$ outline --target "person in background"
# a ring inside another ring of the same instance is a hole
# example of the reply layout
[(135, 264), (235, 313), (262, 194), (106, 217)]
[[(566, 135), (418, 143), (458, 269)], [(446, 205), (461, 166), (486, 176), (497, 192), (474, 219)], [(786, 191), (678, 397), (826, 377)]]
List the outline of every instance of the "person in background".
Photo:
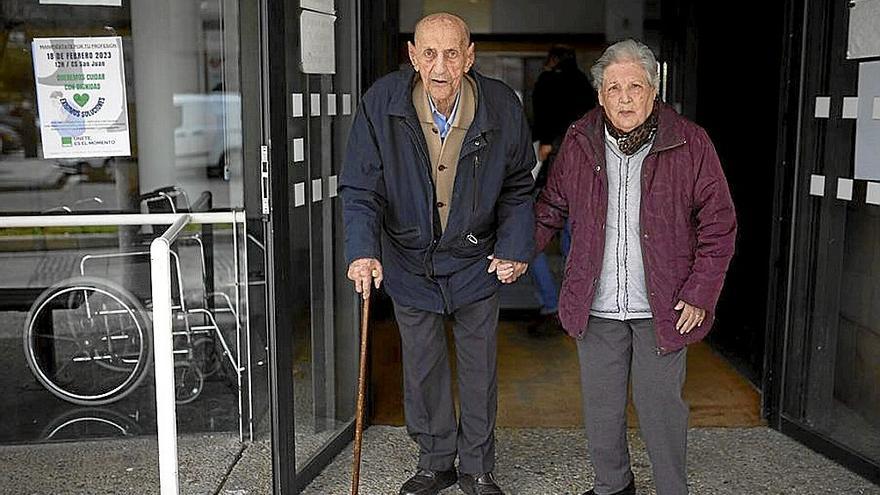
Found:
[[(543, 188), (562, 140), (569, 125), (596, 106), (595, 95), (588, 78), (577, 66), (575, 49), (565, 45), (555, 45), (550, 49), (545, 62), (545, 70), (537, 79), (533, 93), (534, 122), (533, 127), (533, 139), (538, 142), (538, 158), (542, 164), (536, 180), (536, 195)], [(530, 269), (536, 288), (536, 294), (541, 305), (539, 318), (527, 326), (530, 335), (558, 335), (561, 330), (557, 316), (559, 287), (551, 271), (546, 253), (540, 252), (532, 262)], [(562, 256), (567, 256), (570, 238), (567, 224), (561, 235)]]
[[(575, 49), (565, 45), (555, 45), (549, 50), (545, 64), (545, 70), (538, 76), (533, 93), (534, 124), (533, 129), (533, 138), (539, 142), (538, 159), (544, 162), (557, 150), (569, 125), (580, 118), (588, 111), (596, 106), (596, 97), (586, 74), (578, 68)], [(546, 183), (546, 172), (541, 175)]]
[(600, 105), (570, 126), (536, 207), (536, 248), (540, 251), (568, 219), (572, 230), (572, 244), (566, 267), (559, 310), (562, 325), (577, 342), (588, 449), (595, 474), (595, 485), (585, 495), (636, 494), (626, 436), (626, 405), (629, 380), (658, 495), (683, 495), (688, 493), (686, 464), (688, 408), (681, 395), (685, 377), (687, 345), (702, 340), (712, 327), (716, 305), (734, 249), (736, 226), (734, 206), (717, 153), (706, 132), (657, 99), (659, 82), (656, 58), (647, 45), (627, 39), (608, 47), (591, 70)]
[[(408, 432), (420, 448), (416, 473), (400, 487), (400, 495), (433, 495), (456, 483), (468, 495), (504, 495), (493, 475), (495, 460), (495, 427), (497, 404), (496, 335), (499, 312), (498, 289), (501, 283), (511, 283), (524, 273), (534, 252), (533, 177), (535, 157), (523, 108), (511, 88), (473, 71), (474, 49), (466, 23), (457, 16), (444, 13), (427, 16), (416, 24), (414, 43), (408, 45), (412, 66), (382, 78), (367, 91), (355, 117), (340, 178), (348, 275), (364, 298), (383, 282), (393, 303), (402, 343), (405, 420)], [(456, 418), (443, 315), (453, 316), (460, 418)]]

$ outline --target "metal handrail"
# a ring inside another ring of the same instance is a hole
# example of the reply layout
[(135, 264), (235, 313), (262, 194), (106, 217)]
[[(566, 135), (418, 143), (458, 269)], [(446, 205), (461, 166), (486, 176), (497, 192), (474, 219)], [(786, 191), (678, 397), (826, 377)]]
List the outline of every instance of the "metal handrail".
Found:
[[(5, 216), (0, 216), (0, 228), (33, 227), (115, 226), (128, 225), (171, 225), (182, 215), (173, 213), (162, 213), (160, 214), (96, 214), (62, 215)], [(190, 213), (191, 223), (203, 224), (243, 223), (244, 219), (244, 211), (229, 211), (227, 212)]]
[(155, 370), (158, 446), (159, 454), (160, 494), (179, 494), (178, 477), (177, 432), (174, 375), (170, 257), (170, 247), (191, 219), (190, 214), (182, 214), (161, 236), (153, 240), (150, 246), (151, 288), (153, 303), (153, 338)]
[(170, 258), (170, 246), (189, 223), (204, 224), (243, 224), (246, 219), (244, 211), (226, 211), (205, 213), (118, 214), (0, 216), (0, 228), (147, 225), (171, 225), (162, 235), (153, 240), (150, 246), (151, 288), (153, 303), (153, 337), (155, 373), (160, 482), (160, 494), (166, 495), (179, 493), (178, 474), (176, 403), (175, 399)]

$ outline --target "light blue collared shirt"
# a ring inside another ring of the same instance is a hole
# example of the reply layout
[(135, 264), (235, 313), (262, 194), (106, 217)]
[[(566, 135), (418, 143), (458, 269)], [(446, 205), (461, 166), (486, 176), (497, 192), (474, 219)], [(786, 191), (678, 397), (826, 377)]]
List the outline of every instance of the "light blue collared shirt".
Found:
[(437, 109), (429, 92), (428, 95), (428, 99), (434, 122), (438, 128), (441, 139), (445, 139), (452, 127), (455, 120), (461, 97), (461, 89), (460, 89), (456, 98), (448, 119)]

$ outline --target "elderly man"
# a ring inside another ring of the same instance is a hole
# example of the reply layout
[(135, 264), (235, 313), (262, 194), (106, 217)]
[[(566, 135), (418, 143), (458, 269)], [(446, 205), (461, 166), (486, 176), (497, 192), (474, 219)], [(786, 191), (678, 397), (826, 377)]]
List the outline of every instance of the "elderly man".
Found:
[[(427, 16), (416, 25), (415, 43), (409, 43), (409, 55), (415, 71), (403, 70), (380, 79), (366, 92), (353, 124), (340, 183), (344, 207), (346, 257), (349, 264), (348, 276), (365, 298), (383, 282), (393, 302), (402, 342), (406, 426), (420, 450), (416, 474), (403, 484), (399, 494), (435, 494), (456, 482), (466, 494), (502, 494), (492, 475), (494, 464), (494, 430), (497, 404), (496, 333), (499, 306), (496, 293), (500, 283), (511, 283), (525, 271), (534, 249), (534, 226), (531, 173), (535, 159), (523, 110), (513, 91), (498, 81), (486, 78), (473, 71), (474, 51), (467, 25), (458, 17), (444, 13)], [(443, 315), (453, 316), (460, 418), (456, 419)]]
[(658, 79), (656, 58), (648, 47), (631, 39), (609, 46), (591, 70), (600, 105), (570, 126), (545, 188), (536, 205), (536, 240), (539, 251), (568, 218), (572, 227), (572, 245), (561, 290), (560, 319), (567, 332), (577, 339), (588, 445), (596, 482), (587, 495), (635, 494), (626, 437), (627, 384), (630, 377), (641, 431), (653, 468), (654, 481), (658, 495), (686, 495), (686, 446), (688, 407), (682, 398), (687, 345), (702, 339), (712, 326), (715, 307), (733, 251), (736, 228), (734, 209), (718, 157), (706, 132), (657, 100)]

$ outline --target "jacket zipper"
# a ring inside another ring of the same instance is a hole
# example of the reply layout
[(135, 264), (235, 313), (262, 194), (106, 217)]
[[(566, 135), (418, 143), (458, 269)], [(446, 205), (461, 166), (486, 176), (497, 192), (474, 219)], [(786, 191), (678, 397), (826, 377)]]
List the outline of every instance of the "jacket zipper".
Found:
[[(652, 313), (652, 318), (657, 314), (653, 299), (655, 292), (652, 290), (649, 276), (648, 263), (643, 255), (643, 273), (648, 299), (648, 303)], [(660, 343), (659, 332), (655, 324), (653, 331), (655, 339), (655, 354), (660, 357), (665, 350)], [(640, 246), (643, 254), (646, 250), (646, 234), (641, 224), (644, 217), (640, 211), (640, 224), (639, 228)], [(641, 189), (640, 196), (647, 190), (647, 175), (643, 169), (640, 174)], [(658, 150), (656, 152), (664, 151), (685, 144), (680, 142), (680, 144)], [(640, 198), (640, 204), (641, 202), (643, 198)]]
[[(660, 337), (659, 332), (655, 326), (654, 331), (656, 343), (655, 351), (657, 356), (659, 356), (666, 352), (666, 348), (663, 347), (660, 341)], [(687, 140), (683, 139), (681, 142), (673, 144), (657, 150), (653, 150), (648, 154), (658, 154), (687, 144)], [(643, 269), (645, 272), (646, 287), (649, 293), (649, 306), (651, 306), (652, 314), (656, 312), (651, 299), (653, 292), (648, 286), (647, 288), (648, 282), (647, 265), (643, 263)], [(646, 177), (645, 177), (643, 172), (642, 188), (644, 189), (647, 185), (645, 182)], [(644, 241), (642, 241), (642, 248), (644, 253)]]
[(476, 213), (478, 197), (479, 186), (479, 176), (478, 172), (479, 164), (479, 153), (474, 157), (473, 170), (473, 195), (472, 210), (472, 214)]
[[(473, 179), (472, 206), (472, 217), (476, 212), (478, 199), (479, 185), (479, 167), (480, 163), (479, 158), (480, 147), (475, 147), (475, 148), (459, 156), (459, 164), (472, 154), (476, 154), (473, 163), (473, 171), (472, 175)], [(462, 144), (462, 151), (464, 151), (466, 143), (473, 139), (477, 141), (485, 143), (484, 134), (482, 132), (474, 138), (466, 138)], [(474, 245), (476, 245), (480, 242), (472, 232), (468, 232), (464, 239)]]
[[(656, 315), (656, 311), (653, 299), (655, 292), (650, 288), (651, 283), (649, 279), (647, 261), (643, 259), (643, 276), (644, 276), (648, 299), (648, 303), (652, 314), (652, 318)], [(655, 324), (653, 331), (655, 339), (655, 353), (658, 357), (665, 352), (665, 348), (661, 346), (659, 332)], [(646, 242), (640, 225), (640, 244), (643, 254), (645, 251), (645, 244)]]
[(408, 120), (404, 120), (405, 126), (409, 129), (411, 136), (410, 136), (414, 141), (418, 150), (422, 157), (424, 166), (423, 169), (425, 172), (429, 183), (431, 187), (431, 193), (429, 197), (429, 208), (428, 208), (431, 227), (432, 244), (433, 244), (434, 228), (435, 227), (433, 214), (436, 201), (436, 186), (433, 180), (430, 169), (430, 160), (427, 153), (418, 137), (417, 131), (414, 127)]

